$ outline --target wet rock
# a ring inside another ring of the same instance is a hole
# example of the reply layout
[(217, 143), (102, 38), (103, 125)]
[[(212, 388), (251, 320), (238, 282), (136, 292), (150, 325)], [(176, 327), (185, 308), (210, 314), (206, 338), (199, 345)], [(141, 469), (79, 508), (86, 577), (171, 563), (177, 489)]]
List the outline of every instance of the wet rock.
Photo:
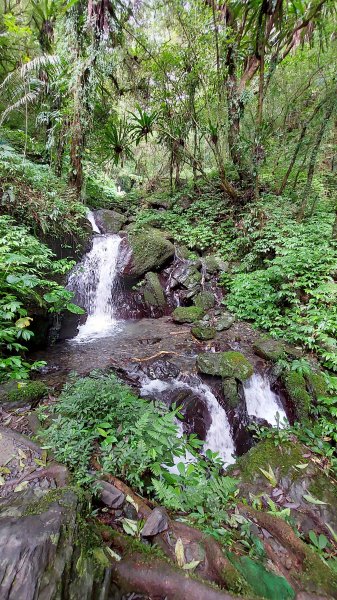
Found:
[(173, 311), (172, 316), (174, 322), (181, 323), (193, 323), (197, 321), (203, 317), (204, 313), (203, 309), (199, 307), (195, 306), (189, 307), (178, 307)]
[(78, 517), (82, 511), (83, 507), (74, 491), (64, 487), (64, 489), (45, 492), (41, 490), (21, 492), (0, 501), (0, 560), (1, 600), (56, 600), (61, 597), (77, 600), (91, 600), (95, 585), (103, 586), (105, 570), (101, 571), (100, 579), (95, 581), (96, 576), (93, 561), (86, 560), (84, 569), (77, 568), (81, 554), (83, 541), (78, 522)]
[(142, 537), (152, 537), (162, 532), (167, 530), (169, 527), (169, 520), (167, 512), (164, 508), (160, 507), (156, 507), (151, 513), (147, 519), (141, 533)]
[(280, 359), (284, 355), (285, 351), (285, 345), (281, 341), (277, 340), (267, 337), (261, 337), (254, 343), (253, 348), (255, 353), (260, 357), (266, 360), (269, 360), (274, 362)]
[(197, 323), (192, 327), (191, 332), (193, 336), (202, 341), (209, 340), (214, 338), (216, 334), (216, 331), (214, 327), (208, 325), (208, 324), (200, 322), (201, 323)]
[(157, 274), (152, 272), (148, 272), (145, 276), (145, 284), (143, 288), (143, 293), (145, 304), (156, 307), (164, 307), (166, 303), (164, 292), (161, 285), (159, 278)]
[(187, 289), (195, 288), (197, 286), (201, 283), (202, 276), (198, 268), (201, 264), (200, 261), (197, 263), (189, 261), (185, 261), (179, 263), (171, 273), (170, 282), (171, 288), (174, 287), (181, 286)]
[(209, 309), (213, 308), (216, 302), (216, 299), (213, 293), (209, 291), (201, 291), (194, 299), (194, 304), (199, 307), (201, 308), (205, 311)]
[(128, 232), (128, 242), (130, 250), (121, 269), (121, 275), (130, 277), (139, 278), (149, 271), (157, 271), (169, 260), (173, 258), (175, 252), (173, 244), (168, 240), (163, 232), (157, 229), (151, 228), (140, 230), (133, 228)]
[(232, 326), (235, 321), (235, 316), (228, 312), (222, 312), (224, 313), (220, 313), (220, 315), (216, 322), (215, 327), (216, 331), (220, 332), (228, 329)]
[(230, 407), (235, 408), (239, 405), (241, 400), (238, 390), (237, 382), (235, 378), (228, 378), (224, 379), (222, 384), (224, 396), (227, 403)]
[(111, 508), (120, 508), (123, 504), (125, 500), (125, 495), (113, 485), (103, 480), (100, 480), (95, 483), (99, 485), (98, 498), (100, 501)]
[(254, 369), (250, 362), (239, 352), (229, 351), (230, 352), (206, 353), (200, 353), (197, 358), (197, 368), (199, 372), (209, 375), (218, 376), (225, 378), (233, 378), (244, 381), (253, 375)]
[(112, 210), (102, 209), (94, 211), (95, 220), (97, 225), (102, 233), (116, 234), (120, 231), (127, 221), (127, 217), (122, 214)]
[(283, 379), (286, 390), (292, 403), (296, 418), (298, 420), (302, 422), (308, 419), (311, 402), (311, 397), (307, 390), (304, 376), (298, 372), (290, 371), (284, 375)]

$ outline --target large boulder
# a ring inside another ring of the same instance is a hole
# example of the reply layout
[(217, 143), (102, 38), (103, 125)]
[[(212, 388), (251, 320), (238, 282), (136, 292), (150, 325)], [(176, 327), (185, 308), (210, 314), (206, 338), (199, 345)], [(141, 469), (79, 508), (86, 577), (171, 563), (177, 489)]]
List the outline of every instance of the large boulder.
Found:
[(95, 221), (102, 234), (117, 234), (123, 227), (127, 221), (127, 217), (124, 215), (115, 211), (106, 209), (99, 209), (94, 212), (95, 217)]
[(244, 381), (252, 376), (254, 371), (253, 367), (250, 362), (246, 359), (244, 355), (239, 352), (231, 351), (223, 352), (212, 353), (210, 352), (200, 353), (197, 358), (197, 367), (198, 371), (204, 374), (222, 377), (223, 378), (233, 378)]
[(166, 238), (164, 233), (157, 229), (151, 228), (140, 230), (131, 227), (128, 234), (128, 242), (129, 250), (121, 270), (121, 275), (128, 276), (136, 279), (141, 277), (146, 273), (150, 271), (157, 271), (166, 264), (169, 260), (173, 258), (175, 252), (174, 245)]
[(228, 263), (224, 261), (216, 255), (212, 254), (213, 255), (208, 255), (203, 258), (203, 262), (205, 269), (207, 273), (212, 274), (219, 272), (224, 272), (228, 270)]

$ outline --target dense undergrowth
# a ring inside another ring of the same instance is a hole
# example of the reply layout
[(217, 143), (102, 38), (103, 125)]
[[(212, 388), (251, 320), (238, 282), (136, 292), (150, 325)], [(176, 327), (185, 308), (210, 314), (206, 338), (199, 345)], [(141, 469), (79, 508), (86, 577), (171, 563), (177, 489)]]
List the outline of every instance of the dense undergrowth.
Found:
[[(131, 390), (119, 381), (114, 374), (106, 375), (97, 372), (86, 378), (76, 379), (67, 384), (56, 403), (40, 411), (40, 419), (51, 423), (41, 433), (46, 448), (52, 450), (56, 459), (68, 465), (79, 483), (86, 484), (94, 479), (94, 474), (90, 474), (91, 457), (94, 451), (104, 471), (121, 478), (138, 491), (159, 501), (170, 509), (190, 513), (190, 519), (194, 519), (215, 531), (220, 528), (220, 522), (227, 519), (227, 510), (236, 490), (236, 479), (222, 476), (223, 464), (217, 454), (207, 450), (203, 457), (199, 452), (203, 444), (195, 435), (178, 437), (177, 418), (181, 418), (178, 408), (171, 409), (159, 402), (149, 402), (145, 399), (137, 397)], [(190, 456), (188, 464), (184, 464), (186, 455)]]
[(55, 281), (67, 273), (74, 263), (65, 259), (56, 260), (51, 250), (30, 233), (27, 227), (16, 225), (11, 217), (2, 215), (0, 219), (0, 381), (7, 378), (22, 379), (28, 378), (30, 370), (40, 367), (42, 363), (34, 363), (30, 365), (24, 358), (24, 354), (27, 349), (26, 345), (34, 334), (31, 327), (36, 310), (44, 311), (47, 319), (47, 314), (68, 310), (72, 312), (82, 313), (81, 309), (71, 302), (73, 294)]

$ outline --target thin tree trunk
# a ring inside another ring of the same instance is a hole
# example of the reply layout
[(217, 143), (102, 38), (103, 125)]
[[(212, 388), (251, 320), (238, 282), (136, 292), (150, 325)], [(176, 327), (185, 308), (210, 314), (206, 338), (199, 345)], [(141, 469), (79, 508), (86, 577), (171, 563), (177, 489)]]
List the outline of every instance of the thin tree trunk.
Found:
[(295, 164), (296, 160), (304, 139), (308, 126), (317, 114), (325, 102), (325, 100), (319, 104), (315, 109), (310, 117), (304, 124), (302, 128), (300, 136), (293, 155), (287, 170), (286, 174), (285, 174), (280, 187), (277, 192), (277, 195), (281, 195), (283, 192), (288, 182), (291, 173)]
[(335, 102), (331, 101), (328, 106), (320, 127), (316, 140), (316, 142), (312, 150), (311, 156), (310, 158), (306, 184), (303, 193), (301, 206), (298, 215), (298, 220), (300, 221), (303, 219), (307, 205), (308, 199), (309, 198), (315, 169), (320, 148), (322, 141), (326, 128), (334, 109), (334, 103)]

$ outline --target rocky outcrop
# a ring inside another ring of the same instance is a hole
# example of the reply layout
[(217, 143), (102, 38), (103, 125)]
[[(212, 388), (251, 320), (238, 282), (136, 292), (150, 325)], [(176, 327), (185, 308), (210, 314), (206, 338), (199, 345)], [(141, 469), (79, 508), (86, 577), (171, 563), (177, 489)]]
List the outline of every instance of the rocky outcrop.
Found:
[(122, 214), (112, 210), (101, 209), (94, 211), (95, 221), (102, 234), (117, 234), (123, 227), (127, 223), (127, 218)]
[(213, 293), (209, 291), (201, 291), (194, 299), (194, 304), (199, 307), (200, 307), (204, 310), (206, 310), (210, 309), (214, 307), (216, 302), (216, 299)]
[(204, 374), (222, 377), (223, 378), (234, 378), (243, 381), (251, 377), (254, 371), (253, 367), (250, 362), (246, 359), (244, 355), (239, 352), (230, 351), (228, 352), (218, 352), (214, 353), (208, 352), (200, 353), (197, 358), (197, 367), (199, 372)]
[(175, 250), (173, 244), (166, 238), (164, 233), (157, 229), (151, 228), (140, 230), (133, 228), (128, 231), (128, 240), (129, 252), (121, 268), (120, 275), (136, 279), (141, 278), (144, 274), (150, 271), (157, 271), (166, 264), (169, 260), (173, 258)]

